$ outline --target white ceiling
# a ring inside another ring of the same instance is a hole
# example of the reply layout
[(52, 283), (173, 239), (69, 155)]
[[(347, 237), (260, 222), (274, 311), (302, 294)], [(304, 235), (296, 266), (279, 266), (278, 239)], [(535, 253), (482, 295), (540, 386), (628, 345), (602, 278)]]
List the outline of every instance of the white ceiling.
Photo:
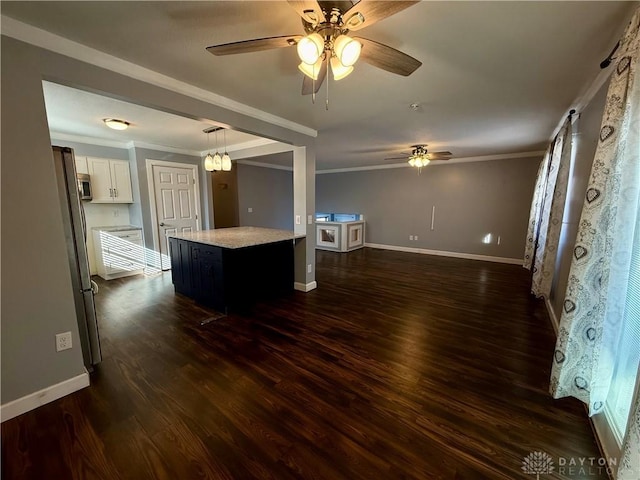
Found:
[[(545, 148), (556, 125), (598, 76), (600, 61), (609, 54), (636, 4), (625, 2), (422, 2), (357, 33), (364, 37), (390, 45), (424, 62), (411, 77), (396, 76), (359, 61), (353, 74), (340, 82), (329, 82), (329, 111), (324, 108), (325, 92), (324, 85), (314, 106), (309, 96), (300, 96), (301, 81), (295, 49), (289, 48), (216, 58), (204, 50), (209, 45), (262, 37), (303, 33), (300, 19), (285, 1), (273, 2), (10, 2), (2, 1), (2, 14), (137, 64), (163, 74), (317, 130), (318, 169), (384, 164), (385, 159), (416, 143), (428, 143), (431, 150), (450, 150), (456, 158), (538, 151)], [(141, 119), (155, 123), (153, 127), (135, 121), (140, 130), (154, 130), (160, 138), (169, 138), (177, 147), (182, 139), (164, 113), (161, 121), (142, 115)], [(76, 109), (52, 115), (52, 122), (80, 129), (89, 116), (108, 116), (107, 112), (78, 112), (86, 117), (75, 119)], [(165, 125), (174, 136), (161, 134), (160, 125)], [(421, 105), (416, 112), (408, 107), (412, 102)], [(196, 146), (194, 135), (183, 142)], [(131, 137), (139, 129), (129, 129)]]
[[(140, 145), (156, 145), (193, 154), (199, 154), (206, 150), (216, 150), (216, 133), (207, 135), (202, 130), (221, 125), (210, 122), (199, 121), (64, 86), (49, 82), (43, 82), (43, 87), (49, 127), (53, 137), (60, 138), (59, 134), (99, 139), (127, 144), (132, 141)], [(259, 137), (232, 130), (217, 132), (217, 143), (220, 150), (224, 150), (225, 140), (228, 151), (233, 151), (261, 140)], [(124, 119), (132, 125), (126, 130), (118, 131), (109, 128), (103, 123), (104, 118)]]

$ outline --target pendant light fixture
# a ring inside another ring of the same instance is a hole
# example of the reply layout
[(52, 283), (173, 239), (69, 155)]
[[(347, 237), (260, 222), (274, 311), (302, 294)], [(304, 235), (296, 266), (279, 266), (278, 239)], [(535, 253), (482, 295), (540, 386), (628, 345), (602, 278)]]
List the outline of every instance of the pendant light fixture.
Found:
[(229, 171), (232, 169), (232, 165), (230, 157), (227, 152), (226, 149), (226, 130), (223, 131), (224, 145), (224, 153), (221, 160), (221, 169), (224, 171)]
[[(207, 146), (209, 151), (204, 160), (204, 170), (213, 172), (218, 171), (230, 171), (232, 168), (232, 163), (226, 147), (226, 130), (222, 127), (211, 127), (204, 130), (207, 135)], [(224, 130), (224, 154), (221, 156), (218, 150), (218, 130)], [(213, 132), (216, 134), (215, 143), (216, 143), (215, 150), (215, 154), (211, 156), (209, 142), (209, 134)]]
[(209, 138), (210, 130), (205, 128), (204, 132), (207, 133), (207, 148), (208, 152), (204, 160), (204, 169), (207, 171), (213, 171), (214, 169), (214, 163), (213, 158), (210, 152), (210, 147)]
[(216, 151), (213, 157), (213, 171), (221, 171), (222, 169), (222, 160), (220, 155), (218, 151), (218, 131), (219, 131), (221, 127), (217, 127), (215, 130), (216, 147)]

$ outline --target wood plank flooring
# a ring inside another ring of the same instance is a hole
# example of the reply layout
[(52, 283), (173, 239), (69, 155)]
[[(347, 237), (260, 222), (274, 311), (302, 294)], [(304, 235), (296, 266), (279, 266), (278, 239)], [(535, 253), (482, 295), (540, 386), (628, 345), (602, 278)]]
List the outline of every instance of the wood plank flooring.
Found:
[(540, 479), (606, 479), (604, 472), (559, 472), (558, 459), (600, 456), (582, 405), (573, 399), (553, 401), (547, 392), (554, 337), (543, 303), (530, 297), (527, 272), (518, 266), (369, 249), (344, 254), (318, 251), (317, 290), (306, 294), (297, 292), (276, 301), (260, 303), (250, 311), (200, 326), (210, 312), (173, 293), (170, 274), (100, 282), (101, 293), (96, 297), (105, 359), (92, 376), (92, 386), (2, 424), (2, 479), (420, 479), (533, 479), (521, 469), (523, 457), (536, 450), (553, 456), (557, 468)]

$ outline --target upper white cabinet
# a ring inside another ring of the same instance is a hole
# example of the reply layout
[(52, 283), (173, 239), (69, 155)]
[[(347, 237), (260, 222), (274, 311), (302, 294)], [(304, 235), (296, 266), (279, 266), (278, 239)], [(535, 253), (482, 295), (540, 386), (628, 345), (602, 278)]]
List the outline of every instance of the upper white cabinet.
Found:
[(92, 198), (92, 203), (133, 203), (133, 199), (131, 182), (131, 178), (128, 161), (87, 157), (88, 172), (90, 176), (93, 200)]
[(83, 156), (75, 156), (74, 159), (75, 157), (76, 172), (79, 174), (89, 174), (87, 162), (87, 157)]

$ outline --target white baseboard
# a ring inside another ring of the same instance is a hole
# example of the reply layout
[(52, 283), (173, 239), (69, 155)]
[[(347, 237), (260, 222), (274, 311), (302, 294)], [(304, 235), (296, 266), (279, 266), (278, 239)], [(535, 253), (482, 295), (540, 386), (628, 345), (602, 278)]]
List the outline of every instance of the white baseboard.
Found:
[(589, 418), (597, 442), (600, 450), (603, 457), (607, 459), (611, 459), (610, 464), (614, 474), (610, 478), (616, 478), (616, 471), (619, 466), (618, 464), (621, 454), (621, 450), (616, 435), (611, 427), (610, 414), (606, 404), (604, 411)]
[(2, 422), (11, 419), (45, 404), (49, 403), (62, 397), (86, 387), (90, 385), (89, 376), (87, 370), (81, 374), (41, 390), (12, 401), (0, 406), (0, 421)]
[(558, 319), (551, 303), (549, 299), (545, 297), (545, 304), (555, 332), (556, 336), (557, 337), (559, 329), (559, 319)]
[(490, 256), (475, 254), (434, 250), (410, 247), (397, 246), (371, 243), (365, 243), (365, 247), (413, 253), (432, 255), (466, 259), (486, 261), (500, 263), (523, 265), (523, 259), (519, 258), (513, 258)]
[(294, 289), (300, 291), (304, 292), (308, 292), (317, 288), (317, 283), (316, 281), (312, 281), (312, 282), (305, 284), (301, 282), (295, 282), (294, 285)]

